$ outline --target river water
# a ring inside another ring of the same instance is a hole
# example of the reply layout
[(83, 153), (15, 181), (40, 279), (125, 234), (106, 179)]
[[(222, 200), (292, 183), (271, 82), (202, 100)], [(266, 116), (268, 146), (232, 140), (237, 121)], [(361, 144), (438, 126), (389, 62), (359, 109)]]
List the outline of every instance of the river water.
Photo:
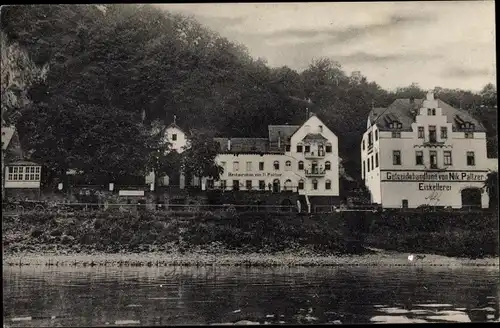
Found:
[(341, 324), (411, 322), (445, 322), (496, 321), (499, 317), (499, 269), (479, 268), (397, 267), (393, 268), (355, 267), (331, 268), (243, 268), (227, 267), (191, 268), (185, 267), (91, 268), (57, 267), (7, 267), (3, 266), (4, 325), (11, 327), (20, 326), (74, 326), (204, 324), (237, 322), (243, 320), (265, 324), (328, 323)]

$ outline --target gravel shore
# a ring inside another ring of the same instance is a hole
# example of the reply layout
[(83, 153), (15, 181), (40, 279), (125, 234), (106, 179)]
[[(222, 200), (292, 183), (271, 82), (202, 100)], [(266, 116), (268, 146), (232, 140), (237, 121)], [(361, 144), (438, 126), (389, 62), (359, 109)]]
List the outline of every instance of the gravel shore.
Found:
[(408, 261), (408, 254), (378, 250), (375, 254), (342, 256), (325, 256), (310, 254), (275, 253), (271, 254), (258, 253), (242, 254), (207, 254), (153, 252), (135, 253), (97, 253), (87, 254), (79, 253), (73, 254), (55, 253), (36, 253), (3, 255), (3, 266), (35, 265), (48, 266), (173, 266), (177, 265), (190, 266), (439, 266), (450, 267), (475, 266), (499, 268), (499, 257), (478, 259), (457, 258), (428, 254), (422, 259)]

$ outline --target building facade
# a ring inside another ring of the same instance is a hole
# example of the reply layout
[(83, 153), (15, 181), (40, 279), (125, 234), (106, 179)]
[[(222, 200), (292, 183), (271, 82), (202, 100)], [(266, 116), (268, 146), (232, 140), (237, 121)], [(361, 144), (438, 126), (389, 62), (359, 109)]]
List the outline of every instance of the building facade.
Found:
[(224, 172), (221, 176), (219, 181), (212, 181), (204, 179), (203, 183), (209, 188), (228, 190), (258, 190), (276, 192), (286, 191), (297, 192), (308, 197), (321, 196), (334, 197), (339, 196), (339, 165), (338, 142), (337, 136), (315, 115), (311, 115), (303, 125), (272, 125), (268, 127), (269, 134), (268, 138), (215, 138), (220, 146), (220, 153), (216, 158), (216, 162), (224, 168)]
[(430, 92), (425, 99), (397, 99), (387, 108), (374, 108), (369, 114), (366, 131), (363, 136), (361, 147), (362, 176), (365, 184), (370, 192), (372, 203), (380, 204), (385, 208), (413, 208), (421, 206), (432, 206), (457, 208), (472, 207), (488, 207), (488, 196), (483, 187), (489, 170), (492, 166), (492, 159), (487, 159), (486, 146), (486, 132), (483, 126), (466, 111), (457, 109), (438, 99)]
[(15, 127), (1, 127), (2, 154), (2, 170), (3, 174), (2, 181), (2, 197), (13, 198), (23, 198), (36, 199), (40, 197), (41, 177), (42, 166), (34, 162), (24, 160), (23, 152), (21, 146), (17, 132)]

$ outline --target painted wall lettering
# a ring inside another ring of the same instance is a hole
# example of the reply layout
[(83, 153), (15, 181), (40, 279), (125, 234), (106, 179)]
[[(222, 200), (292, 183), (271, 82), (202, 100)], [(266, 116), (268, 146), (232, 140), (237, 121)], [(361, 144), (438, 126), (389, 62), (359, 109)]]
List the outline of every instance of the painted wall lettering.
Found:
[(486, 181), (486, 173), (468, 172), (446, 172), (442, 173), (416, 172), (386, 172), (385, 181)]

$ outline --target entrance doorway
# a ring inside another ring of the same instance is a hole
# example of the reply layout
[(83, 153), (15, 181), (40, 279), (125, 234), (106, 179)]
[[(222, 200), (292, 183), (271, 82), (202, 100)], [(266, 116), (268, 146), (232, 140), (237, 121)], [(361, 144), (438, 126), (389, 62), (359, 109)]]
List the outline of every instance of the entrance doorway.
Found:
[(408, 208), (408, 201), (407, 199), (403, 199), (402, 202), (402, 208)]
[(481, 204), (481, 195), (482, 193), (480, 188), (466, 188), (461, 191), (462, 207), (462, 208), (473, 209), (477, 209), (482, 207)]
[(289, 179), (287, 179), (284, 184), (284, 190), (287, 191), (292, 191), (292, 181)]
[(275, 179), (273, 182), (273, 192), (279, 192), (280, 190), (280, 181), (279, 179)]

